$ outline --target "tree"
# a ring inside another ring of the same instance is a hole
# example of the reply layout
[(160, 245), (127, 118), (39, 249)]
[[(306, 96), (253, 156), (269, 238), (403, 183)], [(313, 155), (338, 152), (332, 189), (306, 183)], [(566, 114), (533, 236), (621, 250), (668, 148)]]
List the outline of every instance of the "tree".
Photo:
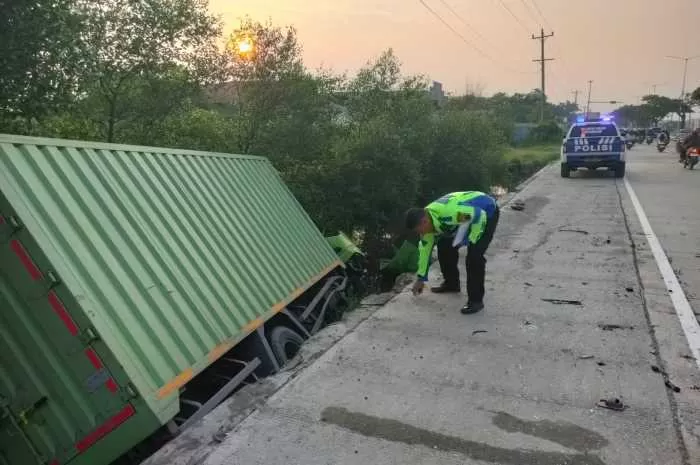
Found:
[(686, 114), (692, 112), (692, 110), (685, 102), (681, 104), (681, 100), (658, 95), (646, 95), (642, 99), (646, 107), (645, 111), (650, 118), (653, 124), (658, 124), (658, 121), (664, 118), (670, 113), (677, 113), (683, 120)]
[[(92, 116), (104, 125), (104, 138), (108, 141), (115, 141), (117, 125), (136, 112), (145, 117), (144, 111), (149, 108), (133, 109), (132, 104), (139, 101), (128, 96), (144, 95), (141, 91), (144, 87), (157, 88), (163, 80), (173, 83), (173, 75), (178, 74), (179, 81), (187, 85), (189, 81), (205, 81), (208, 71), (203, 69), (202, 57), (217, 57), (214, 40), (221, 34), (218, 20), (209, 14), (206, 0), (108, 0), (101, 2), (83, 0), (79, 7), (86, 20), (83, 39), (89, 46), (87, 56), (89, 70), (84, 79), (83, 86)], [(155, 119), (163, 115), (157, 114), (150, 119)]]
[(2, 11), (0, 18), (0, 102), (0, 112), (6, 119), (21, 118), (27, 123), (60, 108), (71, 100), (76, 90), (78, 73), (83, 63), (83, 52), (81, 39), (82, 18), (75, 10), (74, 0), (1, 0), (0, 4)]
[[(284, 127), (293, 138), (302, 137), (315, 121), (319, 121), (319, 113), (326, 116), (330, 108), (329, 95), (333, 90), (336, 80), (333, 76), (327, 75), (314, 76), (305, 69), (301, 56), (301, 47), (298, 42), (296, 31), (293, 27), (281, 28), (268, 23), (261, 23), (245, 17), (228, 38), (225, 54), (224, 74), (226, 82), (214, 87), (210, 93), (210, 101), (218, 108), (236, 120), (238, 126), (237, 139), (238, 151), (245, 153), (259, 152), (270, 149), (272, 138), (282, 139), (280, 135), (275, 136), (275, 131)], [(294, 132), (291, 128), (300, 129), (302, 132)], [(308, 143), (314, 139), (305, 139)]]
[(697, 87), (691, 94), (691, 102), (696, 105), (700, 105), (700, 87)]
[(651, 117), (648, 112), (648, 106), (642, 105), (624, 105), (614, 111), (618, 123), (624, 126), (645, 126), (650, 123)]
[(552, 112), (555, 118), (562, 120), (568, 120), (571, 115), (581, 110), (578, 104), (568, 101), (553, 105)]

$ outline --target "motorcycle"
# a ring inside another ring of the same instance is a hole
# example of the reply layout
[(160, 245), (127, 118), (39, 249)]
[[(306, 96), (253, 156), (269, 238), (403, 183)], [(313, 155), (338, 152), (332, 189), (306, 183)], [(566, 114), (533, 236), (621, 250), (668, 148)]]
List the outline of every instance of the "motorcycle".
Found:
[(629, 139), (625, 141), (626, 148), (629, 150), (630, 149), (634, 146), (634, 141), (630, 139)]
[(692, 170), (699, 160), (700, 154), (700, 148), (692, 147), (686, 151), (686, 156), (684, 162), (684, 168)]
[(650, 136), (646, 138), (646, 142), (648, 146), (649, 145), (653, 142), (654, 138)]
[(657, 143), (657, 148), (658, 152), (664, 152), (666, 148), (668, 145), (668, 143), (664, 141), (660, 141), (658, 142)]

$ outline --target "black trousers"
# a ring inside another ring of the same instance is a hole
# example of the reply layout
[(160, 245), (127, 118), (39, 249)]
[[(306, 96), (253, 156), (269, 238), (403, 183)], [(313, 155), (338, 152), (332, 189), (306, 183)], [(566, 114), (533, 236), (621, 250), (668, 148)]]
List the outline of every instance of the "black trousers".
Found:
[[(466, 258), (467, 286), (468, 298), (470, 302), (482, 302), (485, 294), (485, 277), (486, 259), (484, 255), (492, 240), (499, 220), (500, 212), (497, 208), (492, 218), (488, 219), (485, 230), (480, 239), (474, 244), (469, 244)], [(440, 267), (446, 285), (459, 287), (459, 272), (458, 268), (459, 256), (458, 249), (452, 246), (454, 236), (446, 234), (438, 240), (437, 244)]]

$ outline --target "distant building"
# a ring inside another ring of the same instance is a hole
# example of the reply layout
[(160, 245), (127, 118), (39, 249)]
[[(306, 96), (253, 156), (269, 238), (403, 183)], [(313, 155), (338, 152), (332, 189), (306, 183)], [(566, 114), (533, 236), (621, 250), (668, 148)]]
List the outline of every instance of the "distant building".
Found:
[(445, 103), (447, 101), (447, 97), (444, 92), (442, 83), (435, 81), (433, 81), (432, 85), (429, 90), (429, 96), (432, 101), (435, 102), (437, 106), (442, 107)]

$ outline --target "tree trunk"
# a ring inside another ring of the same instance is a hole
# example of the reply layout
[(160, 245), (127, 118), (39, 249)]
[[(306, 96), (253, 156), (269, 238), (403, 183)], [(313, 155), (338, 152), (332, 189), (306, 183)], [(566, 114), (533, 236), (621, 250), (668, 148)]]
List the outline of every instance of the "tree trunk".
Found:
[(109, 99), (109, 114), (107, 124), (107, 142), (113, 142), (114, 136), (114, 128), (116, 121), (115, 122), (116, 116), (116, 99)]

